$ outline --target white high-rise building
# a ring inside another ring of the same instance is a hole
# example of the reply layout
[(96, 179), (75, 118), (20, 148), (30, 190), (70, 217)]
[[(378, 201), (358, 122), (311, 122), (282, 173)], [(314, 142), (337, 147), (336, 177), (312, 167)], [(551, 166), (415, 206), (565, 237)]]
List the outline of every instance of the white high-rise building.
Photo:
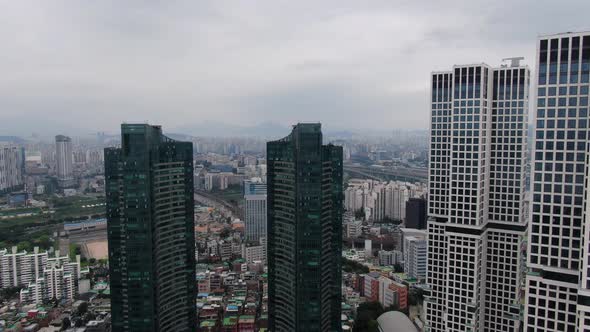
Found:
[(413, 236), (404, 237), (404, 249), (403, 253), (404, 269), (404, 273), (406, 273), (408, 277), (420, 280), (424, 280), (426, 278), (427, 266), (427, 242), (424, 237)]
[(21, 187), (24, 183), (23, 179), (24, 157), (23, 149), (12, 145), (0, 144), (0, 193)]
[(47, 252), (39, 252), (39, 248), (35, 247), (33, 253), (27, 253), (26, 251), (18, 252), (16, 247), (12, 247), (10, 251), (4, 249), (0, 250), (0, 288), (16, 287), (19, 286), (27, 285), (43, 275), (43, 270), (49, 260)]
[(78, 292), (78, 286), (81, 273), (80, 264), (80, 256), (77, 256), (75, 262), (70, 262), (68, 256), (59, 257), (59, 252), (55, 252), (58, 256), (49, 259), (43, 270), (43, 274), (33, 282), (29, 282), (27, 287), (20, 290), (20, 300), (24, 303), (31, 303), (40, 304), (47, 300), (55, 299), (60, 300), (73, 301)]
[(457, 65), (450, 71), (432, 73), (431, 120), (428, 213), (428, 265), (427, 282), (431, 291), (426, 301), (426, 315), (428, 330), (432, 332), (473, 331), (518, 331), (520, 326), (520, 309), (522, 270), (520, 246), (524, 240), (527, 224), (523, 216), (528, 105), (530, 70), (514, 58), (511, 64), (495, 69), (485, 64)]
[(420, 197), (426, 192), (426, 188), (423, 184), (403, 182), (398, 181), (382, 182), (371, 180), (364, 180), (352, 179), (344, 192), (344, 205), (347, 211), (354, 212), (361, 210), (365, 211), (366, 220), (373, 221), (388, 219), (403, 221), (406, 217), (406, 202), (413, 197)]
[(590, 32), (558, 34), (539, 38), (537, 49), (537, 90), (535, 139), (531, 169), (531, 188), (532, 194), (528, 243), (525, 312), (525, 331), (590, 331), (590, 215), (588, 186), (590, 155), (588, 123), (590, 68)]
[(247, 241), (256, 242), (260, 241), (260, 237), (267, 237), (267, 205), (266, 184), (261, 181), (259, 182), (252, 182), (253, 180), (245, 182), (245, 191), (244, 195), (245, 203), (245, 236)]
[(72, 145), (71, 138), (63, 135), (58, 135), (55, 137), (56, 141), (56, 154), (57, 174), (58, 182), (60, 186), (65, 187), (70, 186), (73, 182), (73, 160)]

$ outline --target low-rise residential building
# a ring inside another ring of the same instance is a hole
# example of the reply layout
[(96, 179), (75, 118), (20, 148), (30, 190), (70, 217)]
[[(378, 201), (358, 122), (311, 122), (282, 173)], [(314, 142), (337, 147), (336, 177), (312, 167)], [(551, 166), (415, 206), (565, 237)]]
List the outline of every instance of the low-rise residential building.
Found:
[(357, 238), (361, 236), (362, 234), (362, 221), (360, 220), (353, 220), (349, 222), (345, 225), (346, 231), (346, 237), (351, 238)]
[(243, 252), (242, 257), (245, 259), (247, 263), (262, 262), (266, 262), (266, 251), (264, 247), (265, 246), (259, 245), (243, 245)]
[(372, 302), (379, 302), (379, 279), (381, 276), (381, 274), (377, 272), (373, 272), (364, 275), (364, 290), (363, 294), (367, 301)]

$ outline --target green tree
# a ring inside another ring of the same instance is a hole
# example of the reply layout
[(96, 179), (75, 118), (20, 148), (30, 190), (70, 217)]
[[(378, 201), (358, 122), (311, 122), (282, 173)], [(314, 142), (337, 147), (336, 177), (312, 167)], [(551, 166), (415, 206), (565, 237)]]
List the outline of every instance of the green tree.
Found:
[(18, 243), (17, 246), (18, 251), (24, 251), (22, 250), (32, 251), (33, 247), (31, 243), (32, 242), (26, 241), (22, 241)]
[(83, 316), (88, 310), (88, 303), (84, 301), (80, 303), (77, 309), (77, 312), (79, 316)]
[(369, 273), (369, 268), (360, 263), (350, 260), (347, 259), (343, 257), (342, 260), (342, 267), (345, 272), (349, 272), (350, 273), (352, 272), (361, 274), (364, 273)]
[(363, 209), (359, 209), (354, 212), (354, 214), (356, 219), (364, 220), (365, 218), (365, 213)]
[(377, 319), (384, 311), (382, 305), (378, 302), (367, 302), (360, 304), (357, 310), (357, 315), (355, 321), (353, 332), (378, 332), (378, 328)]
[(62, 321), (62, 327), (64, 330), (70, 328), (71, 326), (71, 322), (69, 318), (68, 317), (64, 317)]
[(422, 289), (418, 288), (411, 288), (408, 293), (408, 301), (409, 305), (420, 305), (422, 304), (424, 299), (424, 295)]
[(35, 244), (37, 245), (42, 249), (48, 249), (53, 246), (53, 242), (49, 236), (50, 235), (44, 234), (35, 240)]
[(4, 288), (0, 289), (0, 300), (9, 300), (17, 296), (22, 288), (23, 287), (6, 287), (8, 288)]
[(75, 244), (70, 244), (69, 247), (69, 254), (70, 258), (75, 258), (77, 254), (78, 255), (81, 255), (81, 249), (79, 245)]

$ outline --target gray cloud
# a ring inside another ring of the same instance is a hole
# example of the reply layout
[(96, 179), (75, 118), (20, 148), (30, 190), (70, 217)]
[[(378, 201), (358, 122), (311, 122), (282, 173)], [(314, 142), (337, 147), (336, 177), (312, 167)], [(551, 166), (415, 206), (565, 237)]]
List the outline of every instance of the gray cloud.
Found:
[(573, 30), (588, 30), (587, 14), (590, 10), (588, 0), (458, 1), (258, 1), (27, 1), (0, 1), (0, 133), (26, 135), (34, 131), (50, 134), (57, 132), (85, 133), (100, 130), (116, 132), (121, 121), (135, 121), (159, 123), (171, 130), (198, 126), (203, 123), (226, 123), (235, 127), (271, 122), (285, 126), (297, 121), (322, 121), (332, 129), (364, 129), (425, 128), (428, 122), (427, 97), (430, 71), (450, 68), (453, 64), (481, 62), (497, 65), (502, 57), (523, 55), (532, 68), (537, 35)]

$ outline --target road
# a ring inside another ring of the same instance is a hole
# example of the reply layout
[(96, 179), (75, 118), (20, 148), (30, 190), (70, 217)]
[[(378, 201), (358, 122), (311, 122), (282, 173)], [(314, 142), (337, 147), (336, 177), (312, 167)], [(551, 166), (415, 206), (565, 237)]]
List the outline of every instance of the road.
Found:
[(377, 180), (385, 181), (388, 180), (395, 180), (413, 182), (425, 182), (428, 178), (428, 170), (425, 168), (417, 168), (399, 167), (395, 168), (387, 167), (375, 167), (355, 165), (344, 165), (344, 171), (349, 173), (353, 176), (360, 176)]
[(199, 191), (195, 191), (195, 201), (207, 206), (211, 206), (215, 208), (220, 210), (224, 215), (238, 218), (243, 219), (241, 210), (239, 207), (229, 203), (207, 192)]

